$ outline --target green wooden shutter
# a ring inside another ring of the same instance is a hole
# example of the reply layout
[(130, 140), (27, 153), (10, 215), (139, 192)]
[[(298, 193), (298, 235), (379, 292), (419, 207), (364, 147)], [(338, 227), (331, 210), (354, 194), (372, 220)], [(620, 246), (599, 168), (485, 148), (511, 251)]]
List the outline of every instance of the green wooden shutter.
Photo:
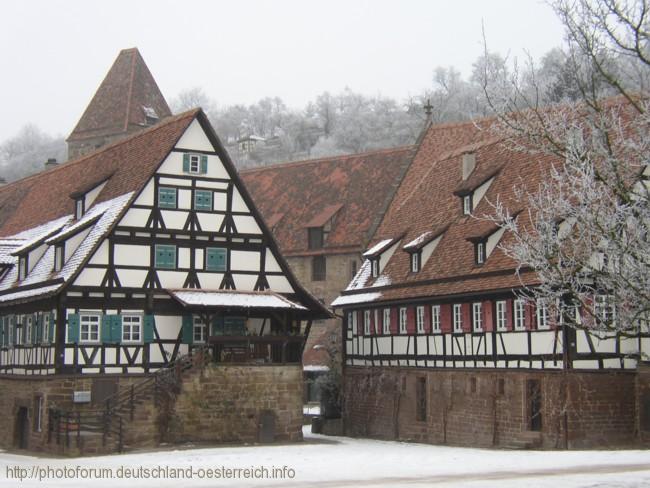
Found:
[(35, 343), (39, 344), (43, 342), (43, 313), (34, 314), (35, 334), (34, 333)]
[(184, 153), (183, 156), (183, 172), (188, 173), (189, 173), (190, 169), (190, 154), (188, 153)]
[(207, 173), (207, 163), (208, 163), (207, 159), (207, 155), (201, 155), (200, 158), (200, 172), (203, 174)]
[(188, 344), (193, 344), (193, 321), (191, 315), (186, 315), (182, 317), (182, 342)]
[(67, 343), (79, 343), (80, 325), (79, 314), (68, 314), (67, 339)]
[(198, 210), (212, 210), (212, 191), (198, 190), (195, 193), (194, 204), (194, 208)]
[(21, 331), (20, 329), (21, 337), (21, 343), (26, 346), (26, 337), (27, 321), (27, 317), (25, 316), (21, 316)]
[(212, 271), (226, 271), (226, 248), (206, 248), (206, 269)]
[(172, 245), (155, 245), (155, 267), (157, 268), (172, 269), (176, 268), (176, 246)]
[(154, 315), (147, 314), (143, 318), (143, 343), (149, 343), (153, 342), (154, 338), (154, 330), (155, 322)]
[(1, 347), (7, 347), (7, 343), (6, 322), (6, 317), (4, 316), (0, 318), (0, 323), (1, 325), (0, 332), (2, 336), (1, 339)]
[(100, 323), (100, 339), (102, 343), (112, 343), (111, 330), (111, 315), (102, 315)]
[(54, 313), (50, 312), (49, 313), (49, 334), (48, 336), (51, 344), (56, 342), (55, 331), (56, 331), (55, 326), (55, 320)]
[(121, 315), (110, 315), (110, 330), (111, 342), (117, 344), (121, 343), (122, 337), (122, 319)]

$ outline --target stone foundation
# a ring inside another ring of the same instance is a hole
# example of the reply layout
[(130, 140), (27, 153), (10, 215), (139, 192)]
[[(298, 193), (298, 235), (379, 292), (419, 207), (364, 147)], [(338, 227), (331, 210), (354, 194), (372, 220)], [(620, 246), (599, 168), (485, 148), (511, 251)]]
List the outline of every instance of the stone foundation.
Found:
[[(650, 436), (639, 429), (639, 396), (644, 387), (650, 392), (650, 373), (642, 377), (636, 372), (579, 372), (493, 371), (480, 370), (452, 371), (423, 369), (347, 367), (345, 371), (345, 385), (344, 427), (347, 435), (474, 447), (597, 448), (638, 444)], [(534, 425), (531, 415), (531, 381), (540, 386), (538, 425)]]

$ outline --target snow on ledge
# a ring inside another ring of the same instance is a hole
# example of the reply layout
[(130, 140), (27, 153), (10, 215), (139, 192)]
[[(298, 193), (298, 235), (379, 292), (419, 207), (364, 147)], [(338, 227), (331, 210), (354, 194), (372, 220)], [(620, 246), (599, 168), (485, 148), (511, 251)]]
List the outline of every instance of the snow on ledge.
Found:
[(325, 365), (304, 365), (303, 367), (303, 371), (310, 372), (325, 372), (329, 371), (329, 367)]
[(391, 238), (390, 239), (386, 239), (379, 242), (362, 254), (365, 257), (372, 257), (379, 254), (387, 248), (395, 240)]
[(337, 307), (362, 303), (375, 301), (382, 297), (382, 293), (378, 292), (373, 292), (369, 293), (365, 293), (349, 295), (342, 295), (338, 297), (332, 302), (331, 307)]
[(169, 293), (183, 304), (187, 306), (216, 307), (255, 308), (263, 308), (307, 310), (307, 308), (297, 303), (291, 301), (280, 295), (267, 292), (240, 292), (216, 290), (211, 291), (201, 290), (169, 290)]

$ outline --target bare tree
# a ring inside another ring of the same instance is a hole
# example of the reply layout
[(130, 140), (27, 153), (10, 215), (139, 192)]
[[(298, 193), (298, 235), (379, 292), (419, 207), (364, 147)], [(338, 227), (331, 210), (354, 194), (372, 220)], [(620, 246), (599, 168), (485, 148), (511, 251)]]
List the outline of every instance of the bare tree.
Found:
[(650, 130), (648, 79), (650, 72), (647, 0), (627, 1), (556, 0), (552, 5), (565, 27), (567, 42), (562, 72), (564, 96), (547, 97), (538, 71), (529, 59), (524, 72), (517, 70), (494, 77), (495, 67), (486, 63), (482, 82), (486, 98), (498, 120), (497, 131), (512, 148), (530, 155), (531, 163), (550, 157), (555, 163), (545, 165), (545, 178), (534, 188), (521, 181), (515, 190), (516, 201), (528, 211), (515, 217), (502, 201), (494, 202), (494, 215), (487, 216), (509, 231), (510, 239), (503, 242), (502, 249), (519, 263), (520, 269), (533, 268), (541, 281), (541, 285), (526, 289), (528, 295), (543, 302), (547, 307), (573, 326), (626, 334), (637, 334), (640, 327), (646, 327), (650, 316), (650, 233), (649, 178)]

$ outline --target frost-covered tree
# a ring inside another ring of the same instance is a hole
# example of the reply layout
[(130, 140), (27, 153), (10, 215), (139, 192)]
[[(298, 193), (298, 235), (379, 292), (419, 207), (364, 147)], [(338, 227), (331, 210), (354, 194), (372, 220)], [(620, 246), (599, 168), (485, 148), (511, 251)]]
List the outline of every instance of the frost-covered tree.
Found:
[(45, 161), (50, 158), (54, 158), (61, 162), (67, 160), (67, 147), (63, 137), (53, 137), (45, 133), (34, 124), (27, 124), (14, 136), (0, 144), (0, 175), (8, 181), (16, 180), (43, 170)]
[[(530, 296), (543, 301), (568, 324), (598, 330), (634, 334), (647, 325), (650, 314), (650, 206), (649, 201), (650, 127), (648, 79), (650, 68), (647, 1), (585, 0), (558, 0), (552, 4), (566, 28), (567, 42), (561, 77), (564, 88), (555, 94), (551, 105), (544, 105), (543, 85), (534, 66), (529, 62), (524, 74), (515, 71), (496, 78), (484, 77), (483, 84), (487, 99), (498, 120), (497, 131), (513, 149), (527, 152), (533, 165), (537, 157), (553, 156), (554, 163), (539, 186), (532, 188), (522, 181), (515, 190), (515, 196), (527, 211), (514, 217), (502, 202), (494, 202), (495, 213), (490, 218), (509, 231), (510, 238), (501, 245), (505, 252), (519, 263), (520, 269), (535, 269), (541, 285), (525, 290)], [(583, 315), (575, 315), (576, 305)]]

